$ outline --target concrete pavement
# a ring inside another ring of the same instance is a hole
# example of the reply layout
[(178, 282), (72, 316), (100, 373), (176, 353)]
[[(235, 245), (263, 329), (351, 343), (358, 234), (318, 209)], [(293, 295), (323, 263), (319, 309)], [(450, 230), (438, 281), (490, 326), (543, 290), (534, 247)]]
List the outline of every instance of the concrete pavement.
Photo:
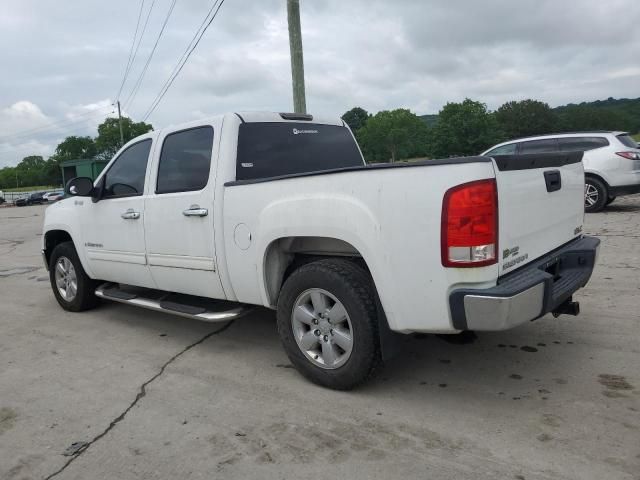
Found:
[[(260, 310), (217, 333), (220, 326), (108, 303), (90, 312), (75, 314), (63, 311), (55, 302), (39, 252), (44, 207), (0, 208), (0, 479), (156, 479), (387, 478), (640, 479), (640, 195), (617, 200), (605, 212), (586, 216), (586, 231), (602, 239), (600, 262), (588, 287), (577, 294), (583, 311), (579, 317), (545, 318), (508, 332), (480, 334), (468, 343), (450, 343), (432, 335), (408, 339), (405, 351), (387, 365), (377, 380), (353, 392), (333, 392), (308, 383), (290, 366), (277, 337), (273, 312)], [(73, 442), (82, 442), (76, 455), (62, 455)]]

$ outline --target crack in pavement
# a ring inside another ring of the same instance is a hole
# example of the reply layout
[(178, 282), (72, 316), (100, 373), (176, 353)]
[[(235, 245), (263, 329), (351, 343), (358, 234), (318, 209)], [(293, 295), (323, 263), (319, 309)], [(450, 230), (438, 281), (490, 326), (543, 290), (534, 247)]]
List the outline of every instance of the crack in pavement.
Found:
[(218, 329), (210, 332), (195, 342), (187, 346), (164, 363), (158, 372), (140, 386), (139, 390), (135, 398), (120, 415), (111, 421), (107, 428), (85, 444), (56, 471), (45, 477), (44, 480), (49, 480), (55, 477), (61, 473), (95, 443), (106, 435), (120, 422), (124, 419), (127, 414), (140, 400), (146, 396), (146, 387), (162, 375), (167, 367), (181, 356), (193, 348), (207, 340), (207, 339), (224, 331), (235, 321), (231, 320)]

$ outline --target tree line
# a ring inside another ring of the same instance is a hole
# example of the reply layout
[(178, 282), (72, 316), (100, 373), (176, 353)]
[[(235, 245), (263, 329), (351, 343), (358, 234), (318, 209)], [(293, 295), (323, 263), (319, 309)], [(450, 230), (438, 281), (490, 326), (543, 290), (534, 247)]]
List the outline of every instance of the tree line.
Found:
[(468, 99), (458, 103), (447, 103), (437, 115), (418, 116), (407, 109), (384, 110), (373, 115), (360, 107), (352, 108), (341, 117), (353, 130), (367, 162), (384, 162), (418, 158), (443, 158), (457, 156), (478, 155), (491, 146), (510, 139), (542, 134), (575, 131), (604, 130), (620, 130), (635, 133), (640, 132), (640, 99), (630, 100), (616, 100), (611, 98), (607, 100), (576, 105), (572, 104), (553, 109), (546, 103), (531, 99), (507, 102), (494, 111), (489, 111), (484, 103)]
[[(384, 162), (420, 158), (444, 158), (454, 156), (477, 155), (493, 145), (510, 139), (553, 132), (600, 130), (620, 130), (635, 133), (640, 132), (640, 99), (609, 99), (600, 101), (562, 106), (553, 109), (547, 104), (533, 99), (507, 102), (494, 111), (489, 111), (484, 103), (468, 99), (458, 103), (447, 103), (437, 115), (418, 116), (407, 109), (386, 110), (371, 114), (358, 106), (347, 111), (342, 117), (353, 131), (368, 162)], [(60, 185), (62, 181), (60, 162), (87, 158), (110, 159), (121, 146), (118, 119), (108, 118), (97, 128), (97, 136), (68, 136), (57, 146), (54, 153), (46, 160), (41, 156), (31, 155), (23, 158), (17, 166), (0, 168), (0, 189), (41, 185)], [(122, 119), (124, 142), (153, 129), (152, 125), (126, 118)]]
[[(7, 167), (0, 169), (0, 189), (6, 189), (16, 187), (26, 187), (40, 185), (49, 185), (54, 186), (61, 185), (62, 179), (60, 163), (68, 160), (89, 159), (110, 159), (121, 146), (118, 118), (108, 118), (97, 127), (97, 136), (69, 136), (57, 145), (53, 155), (46, 160), (41, 156), (35, 155), (25, 156), (16, 167)], [(124, 143), (153, 129), (152, 125), (142, 122), (134, 122), (125, 116), (122, 120)]]

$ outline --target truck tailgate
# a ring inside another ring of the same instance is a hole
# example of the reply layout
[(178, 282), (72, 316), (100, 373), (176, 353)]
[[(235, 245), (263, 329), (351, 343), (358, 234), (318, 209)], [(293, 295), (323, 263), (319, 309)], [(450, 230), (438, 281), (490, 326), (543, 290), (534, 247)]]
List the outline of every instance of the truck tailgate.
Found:
[(499, 215), (499, 257), (500, 275), (508, 273), (563, 245), (581, 234), (584, 217), (584, 170), (581, 160), (583, 155), (578, 151), (560, 154), (542, 154), (499, 156), (494, 157), (498, 193)]

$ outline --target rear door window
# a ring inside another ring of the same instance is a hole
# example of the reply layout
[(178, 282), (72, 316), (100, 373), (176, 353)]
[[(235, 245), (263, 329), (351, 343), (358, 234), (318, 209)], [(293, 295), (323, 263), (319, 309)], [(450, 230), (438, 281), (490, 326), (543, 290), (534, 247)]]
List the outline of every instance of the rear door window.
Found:
[(559, 151), (559, 147), (557, 139), (542, 139), (540, 140), (535, 140), (523, 142), (520, 143), (518, 153), (521, 154), (548, 153), (557, 152)]
[(248, 180), (322, 171), (340, 168), (360, 166), (364, 164), (361, 154), (353, 137), (347, 128), (341, 126), (295, 122), (254, 122), (241, 124), (239, 128), (236, 175), (236, 180)]
[(164, 139), (159, 163), (156, 190), (156, 194), (201, 190), (207, 185), (209, 176), (213, 143), (214, 132), (212, 126), (205, 126), (182, 131), (170, 134)]
[(567, 137), (559, 139), (560, 149), (563, 151), (587, 151), (608, 146), (610, 141), (603, 137)]

